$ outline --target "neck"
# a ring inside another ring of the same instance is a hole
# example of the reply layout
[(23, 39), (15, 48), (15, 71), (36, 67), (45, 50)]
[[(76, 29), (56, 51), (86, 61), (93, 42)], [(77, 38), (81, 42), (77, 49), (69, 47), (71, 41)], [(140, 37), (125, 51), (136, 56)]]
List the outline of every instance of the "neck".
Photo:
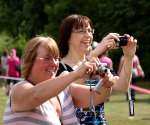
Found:
[(30, 82), (31, 84), (35, 85), (43, 81), (39, 79), (41, 78), (30, 74), (28, 78), (26, 80)]
[(36, 85), (37, 82), (32, 79), (31, 78), (30, 76), (25, 80), (31, 83), (32, 85)]
[(63, 62), (71, 66), (72, 67), (78, 65), (80, 65), (85, 59), (85, 54), (80, 54), (82, 53), (71, 51), (73, 52), (70, 51), (62, 60)]

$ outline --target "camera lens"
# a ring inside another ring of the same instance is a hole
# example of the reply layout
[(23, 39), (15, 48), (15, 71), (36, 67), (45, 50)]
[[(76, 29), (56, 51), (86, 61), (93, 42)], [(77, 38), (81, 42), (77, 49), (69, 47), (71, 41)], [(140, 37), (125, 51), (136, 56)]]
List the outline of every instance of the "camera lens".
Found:
[(125, 36), (119, 36), (119, 41), (115, 40), (116, 44), (117, 48), (118, 47), (126, 46), (128, 41), (128, 37), (124, 35)]
[(96, 74), (105, 74), (107, 72), (107, 68), (105, 66), (99, 65), (97, 68)]
[(121, 36), (120, 38), (119, 36), (120, 42), (119, 46), (126, 46), (128, 41), (128, 37), (126, 36)]

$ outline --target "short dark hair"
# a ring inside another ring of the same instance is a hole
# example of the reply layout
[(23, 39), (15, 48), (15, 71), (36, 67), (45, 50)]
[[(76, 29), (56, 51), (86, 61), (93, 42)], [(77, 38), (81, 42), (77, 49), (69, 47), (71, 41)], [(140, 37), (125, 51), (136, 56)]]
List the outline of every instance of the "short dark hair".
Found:
[(91, 20), (86, 16), (81, 15), (77, 14), (73, 14), (71, 15), (66, 17), (62, 22), (60, 28), (60, 32), (59, 41), (58, 46), (59, 44), (60, 55), (62, 58), (66, 56), (68, 52), (69, 48), (69, 44), (68, 42), (69, 40), (73, 29), (81, 29), (87, 27), (87, 26), (89, 23), (92, 29), (93, 27), (93, 25)]

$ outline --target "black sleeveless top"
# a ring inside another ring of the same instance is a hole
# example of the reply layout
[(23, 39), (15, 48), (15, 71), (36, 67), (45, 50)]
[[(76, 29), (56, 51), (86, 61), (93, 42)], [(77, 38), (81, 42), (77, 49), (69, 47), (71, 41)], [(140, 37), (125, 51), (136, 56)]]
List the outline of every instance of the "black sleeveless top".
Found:
[(67, 71), (70, 72), (74, 70), (68, 65), (61, 62), (59, 64), (59, 68), (57, 72), (56, 76), (59, 76), (63, 71)]

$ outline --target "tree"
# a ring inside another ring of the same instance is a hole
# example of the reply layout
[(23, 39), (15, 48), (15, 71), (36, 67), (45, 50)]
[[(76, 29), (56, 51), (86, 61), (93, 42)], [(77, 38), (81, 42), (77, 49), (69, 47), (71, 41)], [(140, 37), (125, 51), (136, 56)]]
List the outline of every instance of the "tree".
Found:
[[(21, 39), (27, 39), (33, 36), (43, 34), (51, 35), (54, 39), (58, 40), (59, 36), (59, 27), (61, 23), (62, 19), (63, 19), (70, 14), (76, 13), (85, 15), (91, 18), (93, 22), (95, 30), (94, 40), (100, 41), (103, 36), (110, 32), (116, 32), (122, 34), (127, 33), (132, 35), (138, 39), (140, 48), (137, 53), (138, 53), (140, 60), (141, 58), (141, 63), (145, 72), (150, 74), (150, 69), (148, 66), (149, 60), (145, 58), (149, 57), (147, 54), (150, 48), (149, 42), (150, 36), (149, 34), (150, 30), (150, 24), (149, 26), (150, 18), (150, 0), (139, 0), (141, 1), (133, 0), (119, 0), (121, 1), (115, 0), (31, 0), (4, 0), (0, 0), (0, 28), (1, 26), (0, 32), (4, 31), (14, 38), (13, 42), (17, 40), (21, 43), (20, 37), (21, 35)], [(119, 50), (111, 52), (112, 57), (116, 62), (116, 69), (117, 67), (117, 63), (121, 54)]]

